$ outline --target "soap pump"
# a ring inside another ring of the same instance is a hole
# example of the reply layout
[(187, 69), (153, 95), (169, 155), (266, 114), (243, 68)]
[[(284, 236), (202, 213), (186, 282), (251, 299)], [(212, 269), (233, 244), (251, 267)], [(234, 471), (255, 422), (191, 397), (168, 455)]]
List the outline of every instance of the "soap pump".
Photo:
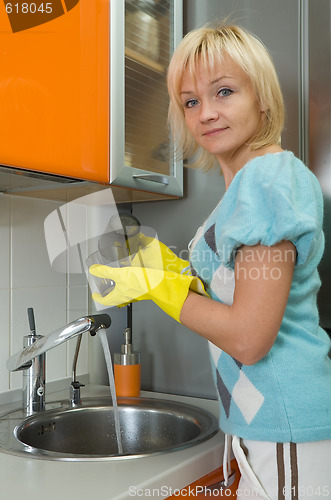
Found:
[(126, 328), (124, 332), (124, 344), (121, 345), (121, 353), (114, 353), (114, 374), (116, 394), (119, 397), (139, 397), (140, 393), (141, 379), (141, 374), (140, 353), (133, 351), (131, 328)]

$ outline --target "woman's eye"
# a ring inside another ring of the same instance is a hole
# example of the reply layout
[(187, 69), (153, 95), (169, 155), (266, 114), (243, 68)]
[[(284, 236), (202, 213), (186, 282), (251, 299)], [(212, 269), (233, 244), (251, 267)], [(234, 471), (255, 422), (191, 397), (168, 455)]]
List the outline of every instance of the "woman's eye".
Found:
[(196, 99), (189, 99), (189, 100), (185, 102), (185, 107), (187, 108), (191, 108), (195, 106), (198, 102)]
[(233, 92), (234, 91), (228, 88), (223, 88), (218, 91), (218, 95), (220, 95), (222, 97), (226, 97), (230, 96)]

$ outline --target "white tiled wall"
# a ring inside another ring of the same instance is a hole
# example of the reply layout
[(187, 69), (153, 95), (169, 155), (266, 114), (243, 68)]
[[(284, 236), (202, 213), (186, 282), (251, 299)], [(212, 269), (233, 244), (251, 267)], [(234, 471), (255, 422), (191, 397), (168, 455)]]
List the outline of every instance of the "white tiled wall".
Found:
[[(49, 262), (44, 233), (44, 221), (47, 215), (63, 203), (18, 196), (0, 195), (0, 343), (0, 393), (22, 388), (22, 372), (9, 374), (6, 368), (6, 361), (10, 355), (21, 349), (24, 335), (29, 333), (27, 307), (33, 307), (35, 316), (37, 333), (43, 335), (59, 328), (88, 312), (88, 289), (85, 275), (70, 275), (54, 271)], [(76, 340), (64, 344), (48, 352), (46, 356), (46, 381), (54, 381), (71, 376), (71, 368)], [(78, 365), (78, 374), (88, 373), (88, 336), (83, 336)]]

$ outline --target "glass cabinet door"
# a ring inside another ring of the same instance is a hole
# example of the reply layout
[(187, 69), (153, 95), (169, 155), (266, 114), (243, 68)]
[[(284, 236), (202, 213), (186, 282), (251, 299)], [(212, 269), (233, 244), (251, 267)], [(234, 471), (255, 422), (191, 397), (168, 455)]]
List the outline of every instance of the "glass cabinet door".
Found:
[[(174, 47), (182, 35), (182, 0), (124, 0), (124, 97), (124, 132), (125, 154), (123, 159), (111, 163), (115, 170), (115, 183), (138, 189), (178, 196), (182, 196), (182, 162), (176, 161), (170, 144), (167, 120), (169, 98), (166, 83), (167, 69)], [(118, 106), (118, 102), (113, 101), (110, 106)], [(123, 160), (121, 168), (116, 167)], [(110, 125), (114, 132), (114, 123)]]
[(126, 125), (125, 134), (125, 161), (128, 166), (134, 166), (140, 169), (167, 175), (173, 175), (173, 168), (169, 149), (168, 132), (166, 125), (167, 119), (168, 98), (166, 84), (166, 73), (173, 44), (170, 29), (170, 20), (171, 12), (168, 0), (127, 0), (125, 15), (125, 121)]

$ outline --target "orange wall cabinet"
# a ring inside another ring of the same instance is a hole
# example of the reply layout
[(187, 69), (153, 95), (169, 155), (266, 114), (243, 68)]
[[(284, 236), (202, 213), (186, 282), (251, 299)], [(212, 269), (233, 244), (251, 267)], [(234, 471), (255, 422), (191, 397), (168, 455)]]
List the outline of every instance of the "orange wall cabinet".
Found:
[(176, 0), (55, 0), (48, 2), (37, 0), (0, 0), (0, 165), (82, 180), (115, 185), (173, 196), (182, 196), (182, 163), (175, 161), (169, 145), (166, 117), (168, 101), (165, 82), (167, 66), (174, 46), (182, 35), (182, 5)]

